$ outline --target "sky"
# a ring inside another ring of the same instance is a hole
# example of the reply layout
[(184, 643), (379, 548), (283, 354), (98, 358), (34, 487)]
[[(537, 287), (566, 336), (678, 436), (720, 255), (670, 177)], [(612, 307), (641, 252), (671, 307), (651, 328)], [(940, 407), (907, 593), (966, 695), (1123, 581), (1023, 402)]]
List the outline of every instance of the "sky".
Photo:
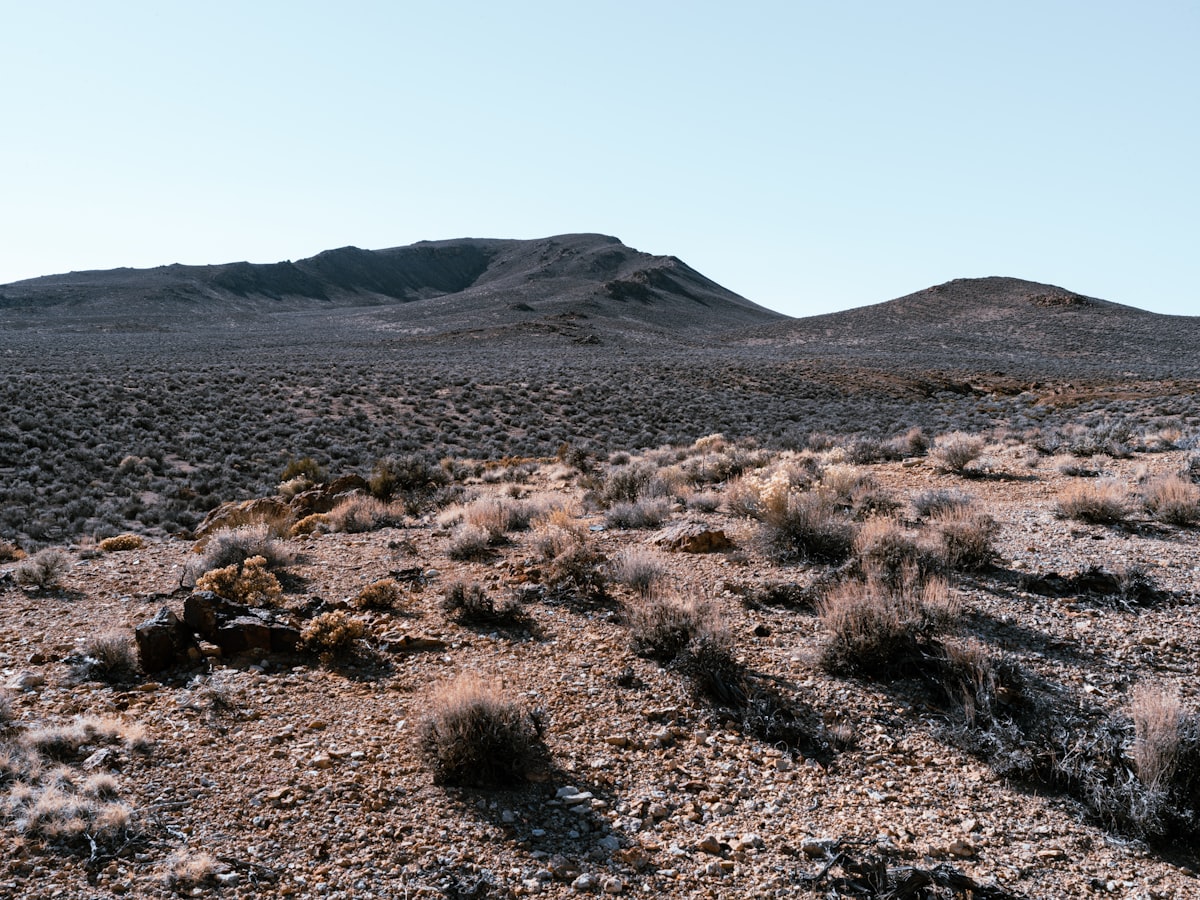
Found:
[(1200, 316), (1200, 5), (1192, 0), (979, 3), (870, 0), (838, 2), (623, 2), (302, 2), (0, 0), (0, 282), (85, 269), (297, 259), (346, 245), (375, 249), (456, 237), (532, 238), (572, 232), (604, 232), (648, 253), (671, 254), (752, 301), (793, 316), (812, 315), (891, 299), (953, 278), (1004, 275), (1055, 284), (1081, 293), (1166, 313)]

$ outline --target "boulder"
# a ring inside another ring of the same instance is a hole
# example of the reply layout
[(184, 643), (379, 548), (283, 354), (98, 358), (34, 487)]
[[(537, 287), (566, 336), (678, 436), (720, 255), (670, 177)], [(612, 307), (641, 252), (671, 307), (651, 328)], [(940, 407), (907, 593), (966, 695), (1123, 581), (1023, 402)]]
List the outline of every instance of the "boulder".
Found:
[(211, 510), (194, 532), (197, 538), (203, 538), (223, 528), (234, 528), (247, 525), (263, 524), (290, 523), (295, 517), (288, 503), (279, 498), (269, 497), (236, 502), (227, 502)]
[(191, 629), (185, 624), (167, 607), (163, 607), (151, 618), (137, 626), (134, 634), (141, 668), (147, 675), (169, 669), (188, 660), (189, 653), (196, 645)]
[(184, 621), (205, 640), (217, 645), (223, 654), (253, 653), (257, 654), (293, 652), (299, 644), (300, 631), (281, 616), (270, 610), (249, 607), (226, 599), (209, 591), (196, 591), (185, 600)]
[(652, 538), (652, 543), (665, 549), (689, 553), (707, 553), (724, 551), (733, 548), (734, 544), (723, 530), (711, 528), (701, 523), (691, 522), (683, 522), (667, 527)]

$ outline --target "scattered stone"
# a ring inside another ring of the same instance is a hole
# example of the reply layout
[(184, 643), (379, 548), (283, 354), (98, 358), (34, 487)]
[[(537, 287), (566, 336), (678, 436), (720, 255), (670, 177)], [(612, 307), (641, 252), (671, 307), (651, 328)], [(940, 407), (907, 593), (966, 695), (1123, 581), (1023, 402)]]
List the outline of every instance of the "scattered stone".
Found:
[(702, 852), (714, 855), (720, 855), (723, 849), (721, 843), (715, 837), (708, 835), (697, 843), (696, 848)]
[(17, 673), (9, 682), (8, 686), (11, 690), (22, 691), (33, 691), (45, 684), (45, 680), (44, 676), (38, 673), (25, 670)]

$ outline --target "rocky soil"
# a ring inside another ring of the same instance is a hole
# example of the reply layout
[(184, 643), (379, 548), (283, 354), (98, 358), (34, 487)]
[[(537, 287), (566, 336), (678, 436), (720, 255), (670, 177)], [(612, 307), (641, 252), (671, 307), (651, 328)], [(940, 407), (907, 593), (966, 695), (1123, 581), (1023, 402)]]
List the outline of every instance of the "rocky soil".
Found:
[[(282, 580), (288, 609), (345, 608), (367, 625), (361, 658), (332, 668), (304, 655), (226, 657), (207, 646), (202, 660), (116, 685), (82, 678), (71, 662), (84, 641), (112, 627), (127, 634), (166, 605), (181, 615), (193, 542), (161, 538), (121, 553), (74, 545), (60, 587), (37, 591), (5, 578), (19, 563), (0, 563), (0, 669), (13, 711), (9, 740), (86, 716), (116, 720), (122, 731), (107, 741), (87, 741), (64, 760), (66, 780), (108, 770), (133, 817), (121, 840), (94, 848), (22, 832), (12, 814), (0, 820), (0, 895), (16, 897), (437, 897), (612, 894), (708, 897), (851, 896), (855, 861), (964, 877), (997, 892), (958, 896), (1186, 898), (1200, 895), (1194, 852), (1156, 849), (1103, 827), (1072, 796), (1011, 783), (945, 737), (946, 712), (914, 681), (873, 682), (828, 674), (818, 662), (824, 630), (810, 604), (763, 602), (762, 584), (793, 583), (801, 595), (828, 567), (771, 560), (756, 522), (721, 507), (704, 513), (674, 500), (669, 523), (697, 522), (728, 535), (733, 549), (699, 555), (668, 550), (653, 542), (655, 531), (614, 528), (586, 499), (577, 470), (545, 460), (522, 482), (467, 477), (469, 494), (563, 500), (587, 529), (589, 544), (610, 560), (639, 547), (667, 569), (667, 582), (716, 603), (746, 667), (790, 697), (813, 739), (806, 751), (761, 741), (713, 703), (696, 696), (680, 673), (634, 653), (622, 611), (633, 590), (615, 583), (608, 601), (584, 603), (527, 595), (525, 624), (506, 628), (460, 626), (440, 610), (444, 587), (456, 578), (479, 582), (498, 599), (530, 580), (537, 531), (518, 532), (479, 561), (449, 559), (450, 530), (434, 511), (365, 533), (314, 534), (289, 540), (298, 557)], [(992, 474), (969, 479), (938, 471), (927, 459), (859, 465), (906, 511), (911, 497), (938, 487), (967, 493), (999, 523), (996, 567), (953, 581), (963, 606), (959, 628), (1063, 689), (1119, 712), (1137, 684), (1176, 686), (1186, 707), (1197, 709), (1200, 571), (1196, 530), (1154, 523), (1139, 509), (1119, 526), (1088, 525), (1056, 516), (1056, 497), (1073, 480), (1026, 446), (991, 447)], [(439, 786), (414, 739), (436, 684), (475, 672), (540, 714), (551, 762), (526, 785), (503, 791)], [(1140, 567), (1162, 596), (1144, 607), (1076, 593), (1053, 597), (1027, 589), (1033, 575), (1071, 575), (1093, 565), (1112, 572)], [(1148, 475), (1180, 471), (1188, 453), (1172, 451), (1090, 463), (1132, 490)], [(393, 611), (359, 611), (348, 603), (368, 583), (397, 574), (407, 579), (405, 600)], [(727, 500), (728, 484), (704, 487)]]

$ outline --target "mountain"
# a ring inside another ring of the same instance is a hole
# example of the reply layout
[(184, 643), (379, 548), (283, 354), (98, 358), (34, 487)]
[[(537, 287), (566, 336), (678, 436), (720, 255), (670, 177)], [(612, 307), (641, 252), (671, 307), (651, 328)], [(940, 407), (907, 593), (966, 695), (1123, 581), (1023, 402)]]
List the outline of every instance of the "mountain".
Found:
[(1096, 374), (1147, 377), (1199, 376), (1200, 365), (1195, 348), (1200, 346), (1200, 317), (1163, 315), (1079, 294), (1060, 287), (1004, 276), (953, 280), (882, 303), (834, 313), (776, 323), (756, 330), (742, 342), (789, 355), (852, 358), (859, 364), (910, 370), (942, 369), (1040, 377)]
[(236, 263), (202, 266), (172, 265), (149, 269), (126, 268), (55, 275), (0, 286), (0, 309), (11, 315), (166, 322), (186, 314), (186, 318), (307, 312), (355, 307), (375, 307), (386, 323), (406, 325), (420, 331), (515, 326), (539, 317), (572, 315), (623, 321), (632, 325), (691, 330), (710, 330), (766, 323), (784, 318), (725, 289), (673, 256), (654, 256), (627, 247), (616, 238), (594, 234), (574, 234), (535, 240), (465, 239), (429, 242), (376, 251), (347, 247), (326, 251), (308, 259), (267, 264)]

